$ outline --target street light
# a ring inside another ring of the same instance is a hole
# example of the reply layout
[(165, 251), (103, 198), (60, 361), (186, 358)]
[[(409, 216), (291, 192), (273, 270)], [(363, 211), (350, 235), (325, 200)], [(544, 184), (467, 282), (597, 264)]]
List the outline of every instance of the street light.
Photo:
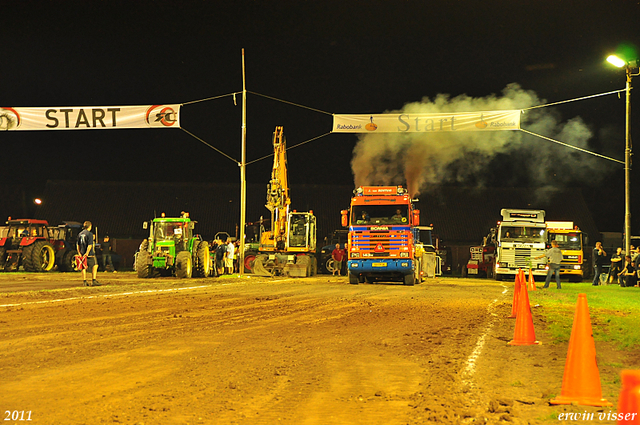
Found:
[(638, 68), (639, 60), (627, 61), (615, 55), (609, 55), (606, 60), (610, 63), (619, 68), (625, 68), (626, 76), (626, 112), (625, 135), (625, 223), (624, 227), (625, 239), (625, 254), (630, 255), (631, 218), (630, 201), (630, 176), (631, 154), (630, 131), (630, 97), (632, 77), (640, 75), (640, 72), (636, 74), (631, 73), (633, 68)]

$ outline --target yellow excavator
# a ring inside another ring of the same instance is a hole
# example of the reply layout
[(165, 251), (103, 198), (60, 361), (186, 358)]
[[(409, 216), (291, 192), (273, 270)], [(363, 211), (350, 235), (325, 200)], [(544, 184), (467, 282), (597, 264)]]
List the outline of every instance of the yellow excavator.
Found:
[(267, 187), (267, 197), (266, 208), (271, 211), (271, 228), (260, 235), (259, 253), (256, 257), (253, 268), (253, 274), (265, 276), (286, 276), (303, 277), (315, 275), (317, 271), (317, 261), (315, 256), (316, 246), (316, 218), (312, 211), (306, 212), (290, 211), (291, 200), (289, 190), (286, 153), (286, 142), (283, 132), (283, 127), (277, 126), (273, 135), (274, 160), (271, 179)]

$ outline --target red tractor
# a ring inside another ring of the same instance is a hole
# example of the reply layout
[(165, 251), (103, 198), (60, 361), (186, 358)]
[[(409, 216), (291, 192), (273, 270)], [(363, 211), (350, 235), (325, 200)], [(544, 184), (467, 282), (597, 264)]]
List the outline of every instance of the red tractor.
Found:
[(2, 230), (0, 237), (0, 269), (7, 271), (16, 271), (22, 266), (24, 271), (33, 272), (47, 272), (53, 269), (55, 265), (55, 249), (50, 238), (48, 227), (48, 222), (44, 220), (26, 219), (20, 219), (12, 220), (10, 219)]

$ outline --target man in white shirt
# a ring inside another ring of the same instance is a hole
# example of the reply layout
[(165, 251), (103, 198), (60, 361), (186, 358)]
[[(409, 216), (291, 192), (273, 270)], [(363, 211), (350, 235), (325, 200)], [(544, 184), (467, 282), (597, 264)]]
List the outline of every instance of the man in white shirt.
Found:
[(229, 240), (227, 244), (227, 251), (225, 259), (225, 271), (228, 275), (233, 273), (233, 266), (234, 250), (235, 248), (233, 242)]

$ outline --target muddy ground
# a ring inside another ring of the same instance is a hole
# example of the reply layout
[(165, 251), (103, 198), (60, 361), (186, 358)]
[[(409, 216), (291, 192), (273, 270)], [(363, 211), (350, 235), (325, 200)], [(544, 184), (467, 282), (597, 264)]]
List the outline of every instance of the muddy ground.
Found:
[(167, 278), (139, 281), (133, 273), (100, 274), (99, 280), (108, 285), (95, 288), (81, 288), (79, 274), (4, 274), (0, 274), (0, 412), (4, 423), (27, 423), (16, 419), (15, 411), (35, 424), (438, 424), (480, 423), (551, 424), (558, 413), (569, 412), (612, 412), (617, 404), (620, 369), (639, 367), (638, 353), (620, 352), (607, 343), (596, 343), (603, 394), (615, 407), (549, 406), (549, 399), (560, 393), (568, 344), (552, 344), (538, 307), (532, 308), (537, 339), (544, 344), (520, 347), (506, 345), (513, 337), (515, 321), (510, 318), (513, 284), (477, 279), (437, 278), (411, 288), (395, 284), (349, 285), (346, 278), (325, 276), (303, 279), (275, 279), (240, 277), (180, 280)]

